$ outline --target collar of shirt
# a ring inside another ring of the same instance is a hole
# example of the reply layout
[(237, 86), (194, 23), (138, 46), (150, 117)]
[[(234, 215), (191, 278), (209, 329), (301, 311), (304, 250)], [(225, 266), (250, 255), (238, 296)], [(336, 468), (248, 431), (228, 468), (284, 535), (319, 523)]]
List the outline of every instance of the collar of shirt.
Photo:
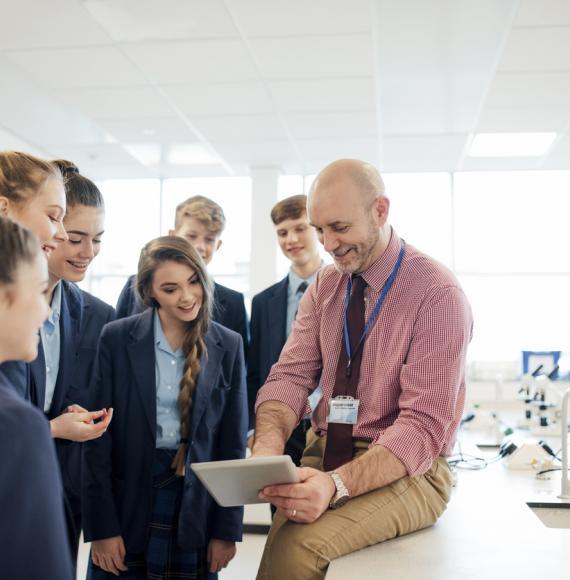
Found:
[(391, 228), (391, 236), (387, 247), (383, 254), (362, 273), (362, 277), (370, 288), (377, 292), (381, 291), (388, 278), (392, 272), (397, 261), (400, 250), (400, 246), (401, 240), (393, 228)]
[(184, 358), (182, 346), (174, 352), (173, 351), (163, 331), (159, 315), (157, 310), (155, 310), (154, 315), (154, 333), (155, 343), (158, 349), (178, 359)]
[[(310, 285), (316, 278), (317, 272), (313, 273), (312, 275), (305, 279), (299, 276), (291, 269), (288, 274), (288, 287), (289, 295), (295, 295), (298, 290), (300, 285), (304, 282), (306, 282)], [(321, 261), (321, 268), (323, 264)]]
[(61, 312), (61, 304), (62, 294), (61, 283), (58, 283), (54, 289), (52, 300), (50, 307), (50, 313), (48, 317), (44, 323), (44, 328), (45, 332), (49, 335), (53, 334), (55, 329), (59, 323)]

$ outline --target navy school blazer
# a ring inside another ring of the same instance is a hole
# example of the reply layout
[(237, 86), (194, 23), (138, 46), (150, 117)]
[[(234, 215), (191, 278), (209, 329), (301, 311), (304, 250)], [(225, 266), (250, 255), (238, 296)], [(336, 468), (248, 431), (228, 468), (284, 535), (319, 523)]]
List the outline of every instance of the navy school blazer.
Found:
[[(101, 438), (84, 443), (82, 500), (85, 538), (89, 541), (121, 535), (129, 553), (145, 551), (152, 510), (152, 465), (155, 452), (156, 432), (156, 393), (153, 319), (154, 309), (148, 309), (144, 313), (110, 323), (104, 328), (99, 344), (93, 384), (90, 388), (93, 408), (114, 407), (114, 417), (108, 430)], [(196, 462), (243, 458), (245, 454), (247, 423), (246, 393), (242, 341), (238, 334), (212, 321), (205, 337), (207, 356), (203, 355), (191, 413), (191, 427), (183, 497), (179, 519), (179, 546), (184, 549), (204, 548), (211, 538), (240, 542), (242, 535), (243, 507), (222, 508), (217, 505), (190, 469), (190, 464)]]
[(2, 546), (0, 553), (0, 576), (12, 580), (26, 580), (34, 578), (44, 578), (48, 580), (72, 580), (74, 576), (66, 533), (61, 485), (54, 447), (45, 417), (17, 394), (7, 378), (0, 372), (0, 535)]
[[(89, 400), (88, 389), (95, 364), (96, 350), (101, 332), (105, 324), (115, 319), (115, 311), (111, 306), (70, 283), (62, 281), (62, 308), (60, 320), (61, 343), (59, 372), (48, 418), (52, 419), (64, 412), (68, 405), (78, 404), (89, 410), (98, 410), (89, 408)], [(82, 443), (55, 439), (56, 449), (61, 469), (63, 483), (69, 505), (73, 514), (79, 514), (81, 509), (81, 455)], [(45, 378), (43, 395), (45, 399)]]
[(288, 292), (288, 275), (283, 279), (253, 297), (252, 304), (250, 328), (251, 332), (251, 340), (248, 358), (247, 373), (249, 428), (253, 429), (255, 425), (255, 417), (254, 408), (258, 390), (263, 386), (270, 372), (272, 365), (277, 362), (287, 339), (286, 328)]
[[(213, 320), (241, 335), (243, 343), (245, 356), (247, 357), (249, 342), (249, 337), (247, 317), (243, 294), (216, 283), (214, 285), (214, 299)], [(145, 308), (138, 298), (135, 288), (136, 280), (136, 276), (130, 276), (121, 292), (116, 306), (117, 318), (122, 318), (143, 312)]]
[[(60, 357), (58, 374), (50, 410), (47, 415), (50, 420), (60, 415), (71, 404), (76, 403), (84, 407), (88, 406), (87, 388), (90, 382), (94, 364), (97, 345), (101, 331), (104, 325), (115, 318), (115, 313), (112, 307), (69, 282), (61, 281), (62, 288), (60, 324)], [(38, 347), (38, 356), (32, 363), (16, 362), (5, 363), (2, 368), (16, 392), (28, 400), (43, 412), (46, 392), (46, 375), (44, 351), (40, 340)], [(80, 513), (80, 494), (81, 444), (56, 438), (55, 443), (66, 497), (72, 512), (76, 514)]]

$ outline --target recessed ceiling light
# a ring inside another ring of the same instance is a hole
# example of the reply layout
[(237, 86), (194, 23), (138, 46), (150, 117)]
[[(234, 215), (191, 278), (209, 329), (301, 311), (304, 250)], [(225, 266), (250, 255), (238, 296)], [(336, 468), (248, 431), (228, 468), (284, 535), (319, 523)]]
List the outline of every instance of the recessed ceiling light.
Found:
[(123, 146), (129, 154), (142, 164), (148, 166), (155, 166), (160, 164), (162, 151), (161, 145), (153, 143), (147, 143), (145, 144), (126, 144)]
[(556, 133), (552, 132), (543, 132), (539, 133), (484, 133), (476, 134), (472, 141), (469, 153), (469, 157), (514, 157), (541, 156), (546, 153), (556, 138)]
[(175, 165), (211, 165), (220, 163), (220, 159), (211, 148), (199, 143), (192, 143), (190, 144), (174, 144), (170, 146), (167, 158), (168, 163)]

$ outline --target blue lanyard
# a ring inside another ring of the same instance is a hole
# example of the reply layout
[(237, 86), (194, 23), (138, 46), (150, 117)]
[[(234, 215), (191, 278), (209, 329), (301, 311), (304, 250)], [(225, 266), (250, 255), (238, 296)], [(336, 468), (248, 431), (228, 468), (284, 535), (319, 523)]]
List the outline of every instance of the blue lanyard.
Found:
[(352, 286), (352, 279), (350, 276), (347, 285), (344, 309), (344, 336), (348, 362), (346, 372), (347, 377), (351, 377), (352, 367), (352, 359), (356, 354), (366, 339), (369, 332), (374, 323), (377, 318), (384, 301), (400, 268), (404, 253), (404, 241), (402, 240), (398, 257), (395, 265), (383, 288), (382, 292), (370, 317), (364, 328), (361, 336), (352, 355), (348, 330), (347, 311), (349, 303)]

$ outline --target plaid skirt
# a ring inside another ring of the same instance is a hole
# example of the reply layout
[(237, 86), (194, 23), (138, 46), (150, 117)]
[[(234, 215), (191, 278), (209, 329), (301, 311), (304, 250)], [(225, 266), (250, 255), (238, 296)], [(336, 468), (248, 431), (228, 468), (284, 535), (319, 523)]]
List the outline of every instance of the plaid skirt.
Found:
[[(209, 574), (207, 570), (207, 562), (206, 547), (198, 550), (182, 550), (178, 545), (178, 523), (184, 483), (184, 478), (176, 477), (170, 467), (176, 451), (163, 449), (156, 449), (153, 470), (153, 511), (150, 526), (148, 544), (144, 553), (135, 554), (126, 552), (125, 563), (129, 570), (121, 573), (119, 577), (140, 580), (196, 580), (217, 578), (217, 574)], [(116, 580), (116, 576), (94, 565), (90, 557), (87, 575), (87, 580)]]

